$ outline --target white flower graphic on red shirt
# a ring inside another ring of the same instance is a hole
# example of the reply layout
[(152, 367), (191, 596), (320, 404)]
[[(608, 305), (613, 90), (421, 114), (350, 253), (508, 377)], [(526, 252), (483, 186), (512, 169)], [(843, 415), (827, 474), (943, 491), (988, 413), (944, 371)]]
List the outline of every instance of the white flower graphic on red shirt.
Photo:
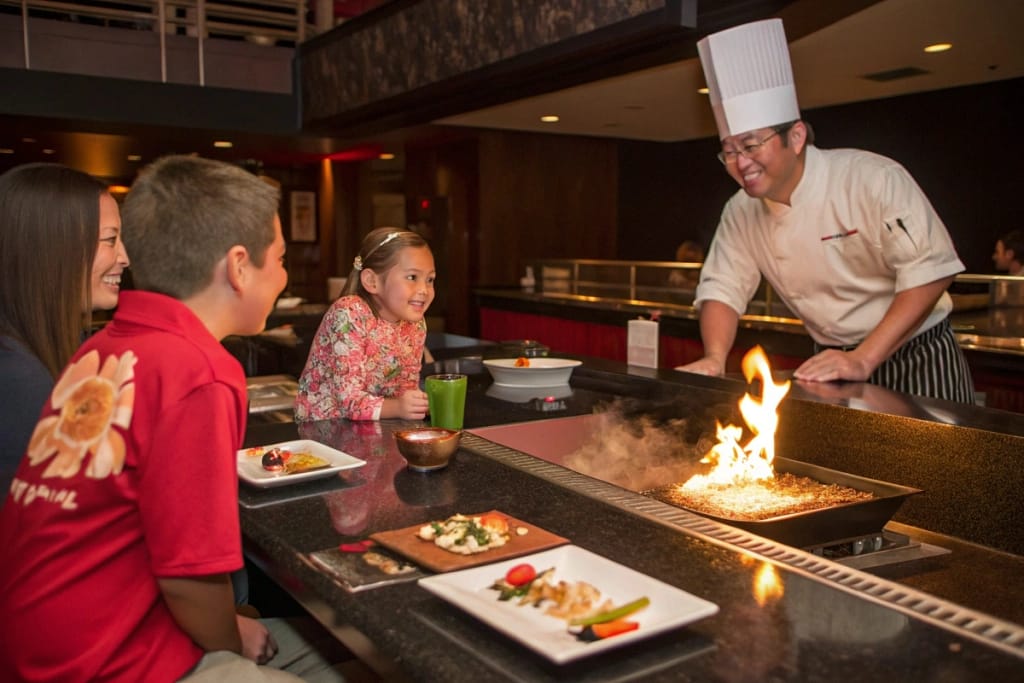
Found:
[(134, 403), (134, 367), (138, 358), (129, 350), (120, 357), (108, 355), (101, 368), (98, 351), (90, 351), (69, 366), (55, 386), (50, 398), (52, 407), (60, 412), (45, 418), (37, 424), (29, 444), (28, 455), (31, 464), (36, 465), (53, 458), (42, 474), (43, 478), (55, 477), (70, 478), (79, 472), (88, 451), (92, 456), (85, 470), (86, 476), (98, 479), (122, 472), (125, 458), (125, 445), (122, 435), (111, 426), (127, 428), (131, 420)]

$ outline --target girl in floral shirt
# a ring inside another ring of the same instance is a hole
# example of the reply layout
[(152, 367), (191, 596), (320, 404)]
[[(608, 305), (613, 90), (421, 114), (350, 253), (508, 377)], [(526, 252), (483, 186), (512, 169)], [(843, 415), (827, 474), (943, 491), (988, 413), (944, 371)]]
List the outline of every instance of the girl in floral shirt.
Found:
[(390, 418), (423, 419), (428, 409), (427, 395), (418, 388), (426, 329), (424, 314), (434, 298), (435, 267), (432, 252), (423, 238), (415, 232), (379, 227), (365, 237), (341, 296), (328, 310), (314, 338), (305, 368), (300, 378), (294, 416), (299, 422), (343, 417), (353, 420), (374, 420)]

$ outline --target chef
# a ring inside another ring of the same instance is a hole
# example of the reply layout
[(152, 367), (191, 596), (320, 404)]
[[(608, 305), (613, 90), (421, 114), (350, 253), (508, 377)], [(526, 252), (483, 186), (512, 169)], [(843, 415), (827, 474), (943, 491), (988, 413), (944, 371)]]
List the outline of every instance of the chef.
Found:
[(907, 393), (974, 403), (971, 376), (947, 318), (953, 306), (946, 291), (955, 274), (964, 270), (942, 221), (910, 174), (895, 161), (870, 152), (848, 149), (823, 150), (815, 147), (812, 127), (801, 119), (782, 20), (772, 19), (743, 25), (704, 37), (698, 46), (721, 143), (720, 162), (741, 188), (726, 204), (704, 266), (694, 302), (699, 309), (705, 358), (676, 369), (708, 375), (722, 375), (740, 318), (764, 276), (788, 307), (800, 318), (815, 343), (816, 353), (793, 373), (797, 379), (816, 382), (839, 380), (866, 381)]

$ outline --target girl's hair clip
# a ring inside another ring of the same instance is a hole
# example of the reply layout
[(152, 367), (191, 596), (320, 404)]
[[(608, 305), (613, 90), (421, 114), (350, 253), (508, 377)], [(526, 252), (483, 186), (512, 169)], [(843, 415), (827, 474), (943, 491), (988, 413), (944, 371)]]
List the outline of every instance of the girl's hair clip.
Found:
[[(403, 231), (397, 231), (389, 234), (380, 242), (366, 253), (366, 259), (378, 249), (401, 235)], [(361, 271), (363, 268), (363, 258), (357, 255), (353, 261), (353, 266), (356, 271)]]

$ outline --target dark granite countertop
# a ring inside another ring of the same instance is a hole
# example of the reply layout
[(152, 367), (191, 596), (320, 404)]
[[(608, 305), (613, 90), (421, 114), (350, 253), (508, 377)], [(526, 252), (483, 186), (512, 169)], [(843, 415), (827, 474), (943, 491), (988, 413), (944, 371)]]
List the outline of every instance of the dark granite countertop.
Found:
[[(957, 613), (964, 623), (989, 622), (1018, 634), (1022, 599), (1009, 577), (1021, 576), (1022, 558), (966, 543), (942, 560), (870, 574), (819, 560), (842, 574), (842, 580), (829, 580), (803, 568), (814, 556), (794, 549), (742, 549), (628, 508), (641, 498), (646, 506), (663, 504), (512, 451), (512, 460), (488, 455), (484, 440), (470, 434), (448, 469), (421, 475), (406, 469), (390, 434), (408, 422), (355, 423), (339, 420), (298, 426), (288, 423), (250, 425), (247, 445), (271, 443), (300, 435), (327, 443), (367, 461), (366, 466), (331, 479), (272, 490), (240, 489), (240, 499), (247, 554), (360, 655), (384, 664), (390, 678), (430, 681), (524, 680), (605, 680), (828, 681), (854, 670), (860, 680), (1010, 680), (1024, 672), (1024, 645), (995, 643), (948, 626), (944, 615)], [(565, 666), (556, 666), (409, 582), (352, 593), (305, 561), (304, 554), (366, 537), (372, 533), (438, 519), (457, 512), (475, 512), (494, 508), (566, 537), (575, 544), (718, 604), (719, 614), (676, 631)], [(740, 382), (634, 369), (589, 358), (573, 377), (572, 394), (559, 399), (555, 412), (540, 402), (511, 403), (489, 394), (490, 380), (471, 350), (463, 349), (437, 366), (470, 373), (466, 428), (592, 413), (594, 408), (617, 400), (628, 411), (663, 405), (675, 395), (688, 392), (712, 403), (738, 398), (745, 388)], [(603, 486), (588, 493), (556, 482), (559, 472)], [(1005, 593), (969, 604), (971, 596), (999, 581)], [(555, 475), (517, 465), (516, 457), (551, 468)], [(904, 607), (886, 602), (885, 597), (904, 587)], [(929, 590), (937, 602), (911, 600), (918, 590)], [(979, 409), (956, 418), (969, 421), (992, 412)], [(821, 404), (824, 409), (860, 414), (826, 400)], [(873, 596), (859, 593), (861, 584), (872, 584)], [(609, 502), (623, 496), (627, 507)]]

